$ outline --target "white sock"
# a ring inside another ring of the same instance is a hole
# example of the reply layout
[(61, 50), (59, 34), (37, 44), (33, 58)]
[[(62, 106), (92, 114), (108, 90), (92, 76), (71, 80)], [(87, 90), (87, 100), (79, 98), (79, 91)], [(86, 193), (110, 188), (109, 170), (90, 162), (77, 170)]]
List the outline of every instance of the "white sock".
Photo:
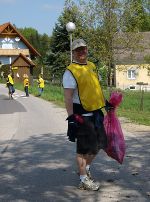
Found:
[(90, 169), (90, 165), (86, 165), (86, 171), (89, 171)]
[(83, 182), (84, 182), (84, 181), (87, 177), (87, 175), (80, 175), (80, 181)]

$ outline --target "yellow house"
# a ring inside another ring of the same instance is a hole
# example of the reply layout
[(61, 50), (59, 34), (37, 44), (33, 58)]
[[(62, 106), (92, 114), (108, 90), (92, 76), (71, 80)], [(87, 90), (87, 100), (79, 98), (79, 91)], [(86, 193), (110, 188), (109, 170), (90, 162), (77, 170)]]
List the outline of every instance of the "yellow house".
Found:
[(146, 61), (145, 57), (149, 58), (148, 57), (150, 58), (150, 32), (142, 32), (144, 33), (140, 33), (141, 38), (140, 39), (137, 46), (138, 48), (133, 51), (132, 52), (129, 48), (125, 50), (119, 48), (119, 52), (114, 56), (118, 59), (116, 59), (115, 72), (115, 80), (116, 88), (122, 89), (123, 90), (127, 89), (134, 90), (140, 90), (142, 89), (146, 91), (150, 91), (150, 61)]
[(150, 90), (150, 65), (148, 64), (132, 64), (128, 65), (116, 65), (116, 88), (119, 88), (125, 90), (125, 89), (138, 90), (142, 89), (145, 90)]

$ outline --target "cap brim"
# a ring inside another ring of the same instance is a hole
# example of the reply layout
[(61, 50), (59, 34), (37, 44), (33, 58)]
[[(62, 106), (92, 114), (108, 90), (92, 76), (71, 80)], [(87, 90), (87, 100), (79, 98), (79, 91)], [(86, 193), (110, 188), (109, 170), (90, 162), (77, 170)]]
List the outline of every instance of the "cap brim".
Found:
[(78, 44), (71, 49), (74, 50), (80, 47), (86, 47), (86, 45), (84, 44)]

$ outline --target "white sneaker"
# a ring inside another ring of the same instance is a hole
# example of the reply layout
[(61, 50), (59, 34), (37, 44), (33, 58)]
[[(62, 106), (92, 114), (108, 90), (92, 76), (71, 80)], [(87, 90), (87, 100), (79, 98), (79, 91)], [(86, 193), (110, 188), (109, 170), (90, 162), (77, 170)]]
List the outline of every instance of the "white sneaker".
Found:
[(95, 191), (99, 190), (99, 185), (94, 182), (87, 177), (88, 178), (85, 178), (84, 182), (80, 182), (79, 186), (77, 187), (81, 190), (90, 190)]
[(94, 181), (94, 179), (92, 177), (90, 170), (86, 171), (87, 175), (90, 180)]

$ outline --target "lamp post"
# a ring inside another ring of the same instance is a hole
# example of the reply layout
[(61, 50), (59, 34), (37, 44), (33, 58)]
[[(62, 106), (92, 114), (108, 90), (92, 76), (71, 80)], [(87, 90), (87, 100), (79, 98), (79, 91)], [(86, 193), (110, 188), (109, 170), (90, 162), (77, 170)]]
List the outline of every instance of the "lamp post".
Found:
[(71, 63), (72, 61), (72, 34), (73, 32), (76, 28), (75, 24), (72, 22), (68, 22), (66, 25), (66, 29), (70, 35), (70, 49)]

